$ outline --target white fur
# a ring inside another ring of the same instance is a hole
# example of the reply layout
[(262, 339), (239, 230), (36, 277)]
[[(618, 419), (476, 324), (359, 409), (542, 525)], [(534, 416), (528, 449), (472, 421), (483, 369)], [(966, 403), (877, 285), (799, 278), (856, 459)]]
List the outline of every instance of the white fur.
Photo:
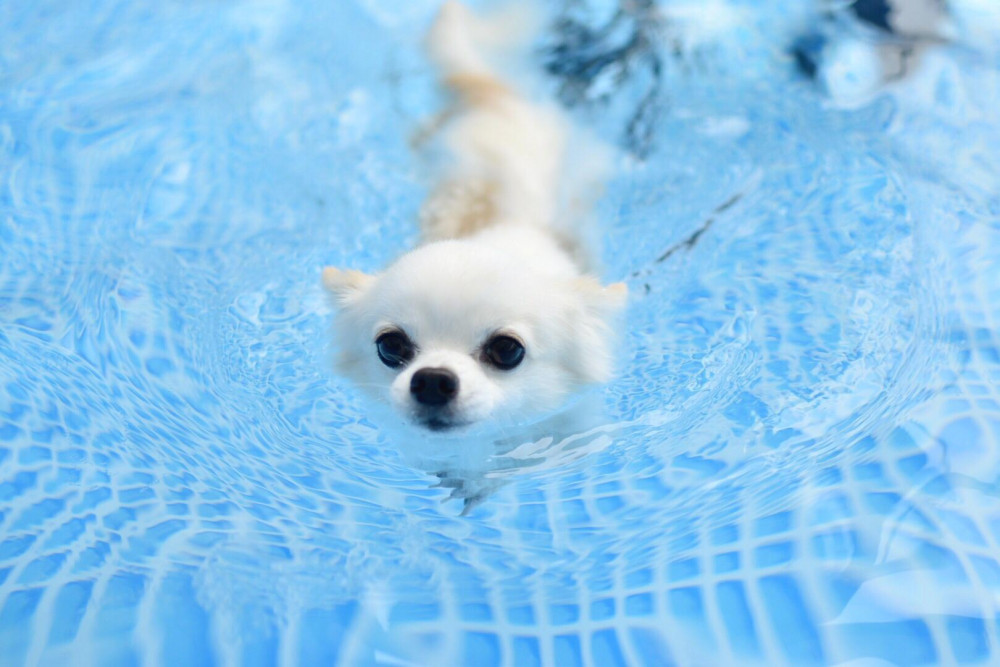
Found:
[[(474, 16), (460, 4), (446, 2), (428, 36), (428, 49), (456, 98), (454, 107), (445, 113), (442, 141), (451, 162), (441, 173), (421, 215), (425, 242), (375, 276), (332, 268), (324, 269), (324, 284), (334, 294), (339, 310), (336, 325), (339, 370), (364, 387), (386, 397), (404, 415), (425, 424), (429, 412), (410, 395), (410, 381), (417, 369), (446, 368), (459, 376), (459, 395), (433, 416), (456, 426), (491, 420), (513, 421), (558, 407), (570, 393), (586, 385), (605, 381), (611, 375), (614, 339), (611, 322), (625, 301), (625, 285), (602, 286), (588, 274), (576, 229), (567, 225), (567, 219), (585, 217), (581, 203), (593, 200), (594, 181), (567, 179), (566, 155), (572, 128), (556, 108), (529, 102), (496, 76), (481, 45), (509, 43), (515, 21), (508, 16), (492, 21)], [(388, 368), (378, 360), (374, 340), (390, 326), (404, 332), (418, 346), (416, 357), (400, 369)], [(513, 370), (500, 370), (483, 361), (481, 351), (488, 338), (498, 332), (513, 335), (525, 344), (525, 360)], [(575, 173), (597, 174), (602, 171), (590, 166)]]

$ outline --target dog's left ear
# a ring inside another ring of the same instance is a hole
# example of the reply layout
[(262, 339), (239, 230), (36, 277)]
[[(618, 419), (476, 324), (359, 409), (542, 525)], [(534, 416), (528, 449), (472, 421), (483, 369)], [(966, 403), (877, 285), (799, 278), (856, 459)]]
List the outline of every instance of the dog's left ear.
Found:
[(375, 277), (356, 270), (340, 269), (328, 266), (322, 270), (322, 281), (324, 286), (341, 306), (348, 304), (365, 291), (375, 279)]
[(614, 350), (617, 334), (616, 321), (627, 300), (627, 286), (623, 283), (602, 286), (593, 276), (576, 279), (573, 288), (580, 297), (581, 308), (574, 315), (574, 335), (566, 367), (584, 383), (605, 382), (612, 376), (615, 357)]
[(601, 285), (596, 279), (589, 277), (579, 278), (576, 282), (576, 289), (582, 293), (590, 307), (600, 312), (613, 313), (622, 309), (627, 301), (628, 287), (623, 281), (606, 286)]

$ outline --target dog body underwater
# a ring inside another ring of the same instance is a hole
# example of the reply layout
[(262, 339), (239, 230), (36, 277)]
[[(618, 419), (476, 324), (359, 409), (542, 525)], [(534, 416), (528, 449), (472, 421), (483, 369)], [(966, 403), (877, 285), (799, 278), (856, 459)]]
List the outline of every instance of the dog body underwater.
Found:
[(435, 132), (448, 158), (421, 212), (422, 243), (376, 275), (329, 267), (323, 270), (323, 283), (332, 294), (338, 310), (335, 325), (338, 370), (360, 386), (384, 397), (411, 422), (436, 432), (488, 421), (515, 422), (559, 407), (574, 391), (610, 378), (615, 354), (614, 322), (626, 299), (625, 284), (601, 286), (585, 253), (584, 224), (602, 174), (600, 150), (574, 157), (579, 147), (574, 128), (555, 107), (531, 102), (501, 78), (487, 62), (488, 53), (524, 30), (517, 16), (481, 18), (455, 2), (446, 2), (427, 36), (427, 47), (454, 102), (439, 118)]

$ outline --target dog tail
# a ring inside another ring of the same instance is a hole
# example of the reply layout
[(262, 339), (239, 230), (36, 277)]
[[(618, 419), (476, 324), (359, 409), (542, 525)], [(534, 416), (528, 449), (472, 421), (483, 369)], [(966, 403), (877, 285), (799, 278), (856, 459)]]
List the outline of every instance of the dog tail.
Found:
[(529, 42), (537, 32), (540, 21), (536, 11), (525, 4), (516, 4), (487, 16), (478, 16), (465, 6), (454, 0), (447, 0), (441, 8), (437, 17), (427, 36), (427, 51), (440, 70), (444, 84), (462, 97), (475, 99), (484, 95), (499, 94), (512, 91), (487, 59), (491, 52), (507, 51)]

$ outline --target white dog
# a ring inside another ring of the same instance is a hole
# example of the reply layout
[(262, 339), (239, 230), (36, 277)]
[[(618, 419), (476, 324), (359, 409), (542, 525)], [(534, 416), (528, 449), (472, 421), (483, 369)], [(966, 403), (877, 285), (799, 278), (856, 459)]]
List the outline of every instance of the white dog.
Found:
[(381, 392), (408, 419), (431, 430), (446, 430), (488, 420), (516, 421), (557, 407), (575, 390), (610, 378), (614, 354), (613, 320), (626, 301), (626, 285), (601, 286), (586, 262), (581, 223), (599, 185), (593, 177), (601, 170), (597, 151), (575, 162), (568, 155), (577, 146), (571, 125), (555, 108), (530, 102), (497, 76), (486, 60), (487, 47), (496, 46), (518, 29), (517, 21), (479, 18), (457, 3), (446, 2), (428, 35), (428, 49), (455, 101), (439, 119), (450, 164), (442, 172), (421, 214), (424, 242), (376, 275), (329, 267), (323, 270), (323, 283), (334, 296), (339, 311), (336, 322), (339, 370), (363, 387)]

